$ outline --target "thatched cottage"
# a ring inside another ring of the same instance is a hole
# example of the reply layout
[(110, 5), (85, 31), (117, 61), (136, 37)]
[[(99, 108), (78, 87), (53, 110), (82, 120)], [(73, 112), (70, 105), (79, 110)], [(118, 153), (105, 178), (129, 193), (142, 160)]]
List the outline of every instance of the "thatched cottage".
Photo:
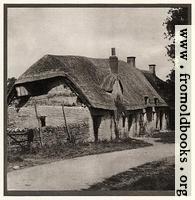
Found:
[[(65, 84), (65, 89), (69, 88), (72, 92), (76, 102), (83, 106), (83, 104), (88, 111), (89, 115), (89, 140), (113, 139), (115, 138), (139, 136), (150, 132), (154, 130), (166, 130), (169, 118), (168, 113), (168, 108), (167, 104), (147, 79), (141, 70), (137, 69), (135, 65), (135, 57), (127, 57), (127, 62), (118, 59), (115, 53), (115, 49), (113, 47), (111, 55), (108, 59), (91, 58), (79, 56), (67, 56), (47, 55), (43, 57), (35, 63), (23, 74), (19, 77), (8, 97), (8, 104), (15, 98), (19, 99), (18, 107), (21, 107), (29, 101), (29, 98), (50, 93), (52, 89), (61, 87), (62, 91)], [(47, 116), (47, 111), (45, 111), (44, 116), (52, 122), (56, 116)], [(40, 117), (43, 114), (39, 113)]]
[(156, 69), (156, 65), (154, 64), (150, 64), (148, 70), (141, 70), (141, 71), (152, 86), (165, 101), (167, 103), (168, 107), (168, 116), (169, 118), (167, 126), (168, 126), (168, 129), (174, 130), (175, 128), (175, 90), (174, 85), (172, 85), (168, 84), (168, 82), (161, 80), (158, 76), (157, 78), (155, 67)]

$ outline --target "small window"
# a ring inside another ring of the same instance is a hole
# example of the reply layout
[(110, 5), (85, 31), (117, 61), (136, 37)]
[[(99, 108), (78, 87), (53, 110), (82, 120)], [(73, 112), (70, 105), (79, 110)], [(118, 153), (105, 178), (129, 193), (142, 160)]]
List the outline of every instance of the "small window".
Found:
[(154, 99), (154, 103), (156, 106), (159, 102), (159, 99), (155, 97)]
[(41, 123), (41, 127), (45, 127), (46, 125), (46, 116), (40, 116), (39, 118)]
[(149, 99), (147, 95), (144, 96), (144, 102), (146, 106), (149, 102)]

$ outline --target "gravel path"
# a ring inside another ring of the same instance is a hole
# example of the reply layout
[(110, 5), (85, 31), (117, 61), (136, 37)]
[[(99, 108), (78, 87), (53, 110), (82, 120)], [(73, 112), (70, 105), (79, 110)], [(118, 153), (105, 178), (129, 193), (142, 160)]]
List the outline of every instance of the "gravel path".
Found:
[(76, 190), (87, 189), (91, 185), (102, 181), (106, 178), (110, 177), (114, 175), (145, 163), (161, 159), (170, 156), (174, 156), (174, 144), (165, 144), (154, 142), (150, 139), (148, 140), (155, 145), (147, 147), (135, 149), (101, 154), (81, 157), (59, 161), (48, 164), (41, 165), (28, 168), (16, 171), (9, 172), (7, 176), (8, 190), (38, 191), (41, 190)]

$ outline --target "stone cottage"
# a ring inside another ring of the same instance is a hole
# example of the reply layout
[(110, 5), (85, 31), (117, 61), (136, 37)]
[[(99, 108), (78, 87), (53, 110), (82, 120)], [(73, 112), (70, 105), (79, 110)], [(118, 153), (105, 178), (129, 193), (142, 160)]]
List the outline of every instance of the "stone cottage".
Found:
[[(73, 102), (81, 106), (88, 113), (89, 131), (89, 140), (109, 140), (117, 138), (131, 137), (143, 135), (155, 130), (166, 130), (168, 122), (168, 108), (167, 104), (164, 100), (154, 88), (144, 75), (142, 71), (136, 68), (135, 57), (128, 57), (126, 62), (118, 59), (114, 47), (111, 50), (111, 55), (108, 59), (81, 57), (83, 56), (69, 56), (47, 55), (43, 57), (35, 63), (23, 74), (19, 77), (8, 97), (8, 105), (14, 100), (18, 101), (17, 109), (27, 105), (31, 99), (50, 94), (58, 88), (62, 91), (66, 89), (71, 91), (74, 98)], [(54, 109), (55, 116), (47, 115), (47, 108), (42, 114), (39, 110), (39, 116), (45, 116), (47, 120), (46, 125), (56, 126), (51, 122), (56, 121), (57, 113)], [(66, 98), (59, 100), (63, 104)]]

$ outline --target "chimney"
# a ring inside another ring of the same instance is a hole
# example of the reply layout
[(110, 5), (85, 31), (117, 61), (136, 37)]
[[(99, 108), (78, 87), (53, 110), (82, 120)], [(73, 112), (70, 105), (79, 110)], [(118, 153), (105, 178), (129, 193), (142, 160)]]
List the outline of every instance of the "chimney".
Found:
[(112, 73), (117, 74), (118, 74), (118, 57), (116, 55), (115, 48), (111, 48), (111, 57), (110, 55), (109, 60), (111, 71)]
[(116, 56), (116, 53), (115, 48), (111, 48), (111, 54), (112, 56)]
[(137, 57), (130, 56), (128, 57), (127, 58), (127, 63), (131, 65), (133, 67), (135, 67), (135, 58)]
[(155, 75), (156, 74), (155, 69), (156, 65), (154, 64), (150, 64), (149, 67), (149, 71), (153, 74)]

